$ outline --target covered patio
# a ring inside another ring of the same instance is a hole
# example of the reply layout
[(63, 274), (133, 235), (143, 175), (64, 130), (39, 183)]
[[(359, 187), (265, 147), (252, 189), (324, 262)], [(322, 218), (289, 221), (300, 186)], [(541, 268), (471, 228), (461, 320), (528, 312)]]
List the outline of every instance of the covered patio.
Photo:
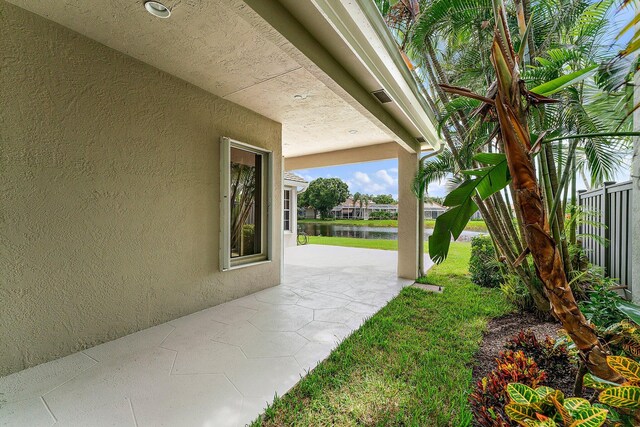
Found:
[(397, 252), (328, 246), (308, 245), (285, 249), (284, 279), (281, 285), (167, 322), (92, 348), (0, 378), (0, 396), (7, 402), (0, 405), (0, 419), (3, 425), (20, 426), (83, 425), (158, 426), (164, 425), (205, 426), (242, 426), (256, 418), (275, 395), (282, 395), (327, 356), (334, 347), (413, 281), (399, 278), (396, 273)]

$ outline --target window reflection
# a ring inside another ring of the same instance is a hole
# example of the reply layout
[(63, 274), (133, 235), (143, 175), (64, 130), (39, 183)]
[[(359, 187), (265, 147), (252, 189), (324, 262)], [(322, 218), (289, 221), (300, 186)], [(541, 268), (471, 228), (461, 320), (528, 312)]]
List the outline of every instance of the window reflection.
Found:
[(230, 258), (236, 258), (261, 253), (262, 241), (262, 232), (261, 228), (262, 222), (262, 155), (235, 147), (230, 147)]

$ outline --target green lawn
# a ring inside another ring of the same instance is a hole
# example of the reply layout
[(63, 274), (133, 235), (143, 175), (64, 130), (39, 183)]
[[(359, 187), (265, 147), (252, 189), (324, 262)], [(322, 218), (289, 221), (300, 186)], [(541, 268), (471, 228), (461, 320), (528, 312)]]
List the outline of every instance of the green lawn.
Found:
[(393, 250), (398, 250), (398, 240), (380, 240), (356, 238), (336, 237), (314, 236), (309, 236), (309, 243), (312, 244), (337, 246), (341, 246), (363, 248)]
[[(299, 224), (311, 223), (348, 225), (378, 227), (398, 227), (398, 220), (368, 220), (346, 219), (330, 220), (308, 219), (298, 219)], [(470, 220), (465, 230), (470, 231), (474, 231), (487, 232), (486, 223), (482, 220)], [(425, 227), (429, 229), (433, 229), (436, 220), (425, 220)]]
[[(398, 240), (387, 240), (365, 239), (358, 238), (336, 237), (314, 236), (309, 236), (309, 244), (352, 247), (363, 248), (389, 250), (398, 250)], [(451, 244), (452, 252), (458, 248), (469, 247), (469, 242), (452, 242)], [(425, 253), (428, 253), (428, 243), (425, 241)]]
[(471, 387), (471, 363), (488, 319), (508, 313), (512, 309), (498, 290), (481, 288), (470, 282), (467, 269), (470, 250), (468, 242), (453, 245), (446, 263), (433, 267), (424, 282), (445, 286), (442, 294), (429, 293), (412, 287), (406, 288), (395, 298), (342, 343), (332, 354), (282, 398), (276, 398), (272, 406), (252, 426), (411, 426), (469, 426), (471, 414), (467, 404), (467, 396)]

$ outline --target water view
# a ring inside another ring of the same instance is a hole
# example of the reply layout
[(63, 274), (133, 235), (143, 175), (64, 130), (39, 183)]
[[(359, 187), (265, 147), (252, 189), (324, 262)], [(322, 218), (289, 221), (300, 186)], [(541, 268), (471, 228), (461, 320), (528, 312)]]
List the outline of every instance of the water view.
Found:
[[(310, 236), (345, 237), (367, 239), (390, 240), (398, 240), (398, 231), (397, 227), (376, 227), (362, 226), (346, 225), (327, 223), (306, 223), (301, 225), (306, 233)], [(472, 237), (486, 233), (471, 231), (463, 231), (458, 241), (469, 241)], [(432, 229), (425, 229), (425, 239), (433, 233)]]

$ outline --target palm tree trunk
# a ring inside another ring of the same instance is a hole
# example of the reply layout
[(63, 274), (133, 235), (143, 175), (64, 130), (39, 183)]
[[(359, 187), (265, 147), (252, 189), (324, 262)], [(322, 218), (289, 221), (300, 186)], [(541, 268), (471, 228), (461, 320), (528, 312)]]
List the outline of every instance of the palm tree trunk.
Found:
[(581, 312), (577, 304), (566, 277), (563, 261), (555, 240), (551, 237), (549, 220), (538, 182), (530, 151), (531, 145), (527, 119), (528, 110), (523, 105), (523, 86), (513, 83), (520, 81), (520, 76), (511, 42), (502, 0), (494, 0), (496, 27), (491, 57), (498, 81), (495, 105), (500, 131), (509, 169), (516, 194), (515, 208), (520, 210), (524, 231), (524, 237), (532, 256), (538, 275), (544, 286), (555, 316), (561, 323), (579, 350), (582, 358), (589, 371), (599, 377), (610, 381), (619, 382), (623, 380), (606, 362), (607, 350), (599, 340), (594, 329)]

